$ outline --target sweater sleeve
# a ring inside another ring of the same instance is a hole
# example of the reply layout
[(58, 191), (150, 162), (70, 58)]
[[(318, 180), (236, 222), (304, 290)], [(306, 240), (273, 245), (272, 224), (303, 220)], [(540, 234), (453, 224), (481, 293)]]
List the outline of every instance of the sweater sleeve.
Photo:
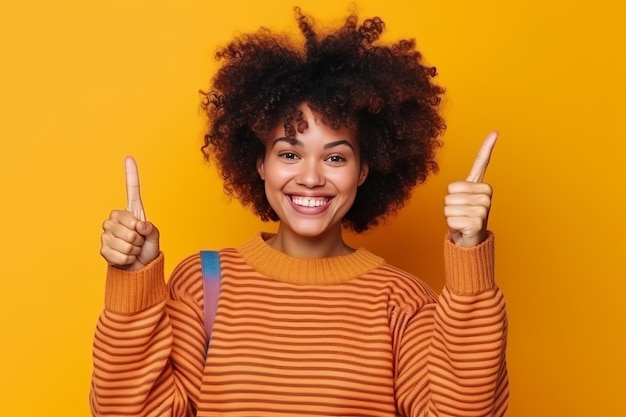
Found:
[(458, 248), (447, 238), (445, 243), (444, 254), (446, 269), (446, 285), (439, 297), (437, 303), (425, 305), (413, 314), (407, 314), (402, 340), (400, 344), (397, 381), (398, 403), (404, 415), (416, 417), (436, 417), (458, 416), (462, 417), (503, 416), (508, 406), (508, 380), (505, 354), (507, 330), (507, 322), (503, 295), (494, 282), (494, 236), (490, 233), (486, 241), (473, 248)]
[(93, 346), (93, 369), (90, 399), (92, 416), (195, 416), (195, 405), (199, 396), (200, 381), (204, 364), (204, 347), (205, 339), (202, 318), (202, 289), (200, 264), (191, 257), (184, 261), (178, 266), (166, 285), (163, 270), (163, 254), (140, 271), (127, 271), (108, 266), (105, 290), (105, 308), (98, 319)]

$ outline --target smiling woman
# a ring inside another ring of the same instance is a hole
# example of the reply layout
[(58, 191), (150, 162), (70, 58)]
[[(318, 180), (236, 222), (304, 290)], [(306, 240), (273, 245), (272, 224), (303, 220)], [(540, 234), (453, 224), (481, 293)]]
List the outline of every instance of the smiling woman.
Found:
[(342, 416), (502, 416), (508, 405), (508, 381), (505, 354), (507, 324), (503, 297), (494, 280), (494, 236), (487, 228), (492, 190), (482, 182), (497, 135), (487, 136), (467, 180), (450, 184), (445, 209), (449, 232), (444, 243), (447, 283), (439, 298), (424, 282), (365, 249), (351, 247), (344, 241), (343, 227), (361, 233), (406, 203), (412, 189), (438, 167), (433, 158), (445, 125), (437, 107), (443, 90), (432, 81), (437, 71), (424, 65), (413, 41), (401, 40), (392, 45), (377, 44), (385, 24), (377, 17), (360, 22), (351, 14), (335, 32), (318, 34), (309, 19), (296, 8), (296, 19), (305, 38), (304, 48), (295, 47), (286, 37), (264, 30), (235, 39), (217, 55), (224, 60), (203, 103), (210, 120), (203, 150), (208, 159), (216, 161), (227, 191), (251, 207), (263, 220), (279, 220), (278, 232), (260, 234), (238, 246), (219, 250), (221, 273), (216, 315), (210, 333), (205, 332), (203, 317), (204, 301), (217, 294), (203, 294), (200, 256), (196, 253), (183, 260), (165, 283), (159, 229), (145, 218), (135, 160), (126, 159), (127, 209), (113, 210), (103, 225), (101, 253), (108, 263), (104, 310), (98, 322), (95, 339), (91, 402), (93, 415), (174, 416), (276, 416), (281, 415)]

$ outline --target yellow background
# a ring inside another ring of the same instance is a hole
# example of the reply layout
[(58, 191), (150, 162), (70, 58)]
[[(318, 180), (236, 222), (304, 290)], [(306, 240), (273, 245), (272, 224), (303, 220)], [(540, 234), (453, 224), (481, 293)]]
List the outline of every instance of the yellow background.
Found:
[[(274, 230), (225, 197), (215, 171), (203, 162), (199, 149), (204, 122), (198, 110), (199, 90), (205, 88), (214, 69), (213, 50), (236, 33), (252, 30), (263, 24), (279, 30), (295, 30), (291, 1), (89, 0), (2, 0), (0, 7), (0, 237), (0, 416), (88, 416), (91, 341), (96, 320), (103, 304), (104, 264), (98, 253), (101, 224), (111, 209), (125, 207), (123, 156), (133, 153), (139, 162), (146, 213), (161, 229), (168, 271), (184, 256), (197, 250), (238, 244), (261, 229)], [(496, 187), (491, 225), (497, 234), (497, 273), (508, 302), (510, 333), (508, 354), (512, 395), (509, 416), (617, 416), (626, 414), (626, 318), (624, 257), (625, 191), (626, 2), (617, 1), (361, 1), (361, 16), (381, 15), (389, 27), (386, 38), (415, 37), (428, 62), (439, 67), (441, 83), (447, 88), (445, 111), (449, 127), (440, 157), (442, 171), (416, 192), (412, 202), (390, 223), (350, 241), (367, 247), (442, 289), (441, 239), (445, 231), (441, 202), (448, 182), (465, 177), (481, 139), (492, 128), (502, 132), (486, 179)], [(348, 0), (307, 0), (298, 2), (322, 24), (332, 24), (348, 10)]]

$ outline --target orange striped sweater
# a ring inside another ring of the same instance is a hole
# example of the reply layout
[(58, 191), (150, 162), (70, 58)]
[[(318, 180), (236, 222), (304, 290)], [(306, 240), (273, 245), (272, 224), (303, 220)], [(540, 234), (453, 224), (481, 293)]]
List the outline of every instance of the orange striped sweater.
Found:
[(203, 290), (199, 255), (192, 255), (178, 265), (167, 284), (163, 277), (163, 254), (143, 270), (128, 272), (109, 266), (105, 294), (105, 308), (98, 322), (94, 341), (91, 404), (93, 416), (412, 416), (503, 416), (508, 403), (508, 381), (505, 361), (506, 319), (504, 299), (493, 279), (494, 240), (493, 235), (475, 248), (457, 248), (447, 239), (445, 244), (446, 286), (438, 298), (426, 284), (362, 248), (347, 256), (319, 259), (295, 259), (273, 249), (259, 236), (235, 249), (221, 249), (221, 289), (209, 351), (205, 360), (206, 338), (203, 325)]

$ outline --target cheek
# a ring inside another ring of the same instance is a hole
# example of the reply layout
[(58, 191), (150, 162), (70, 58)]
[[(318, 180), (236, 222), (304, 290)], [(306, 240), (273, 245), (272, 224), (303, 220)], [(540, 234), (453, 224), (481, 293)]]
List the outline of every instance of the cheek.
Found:
[(359, 185), (360, 172), (356, 173), (352, 171), (348, 172), (342, 171), (344, 172), (337, 172), (332, 174), (332, 180), (338, 188), (340, 188), (345, 192), (351, 191), (356, 192)]
[(268, 186), (274, 188), (283, 186), (289, 179), (293, 177), (293, 169), (290, 165), (286, 164), (282, 164), (269, 161), (264, 164), (264, 172), (266, 187), (267, 191)]

